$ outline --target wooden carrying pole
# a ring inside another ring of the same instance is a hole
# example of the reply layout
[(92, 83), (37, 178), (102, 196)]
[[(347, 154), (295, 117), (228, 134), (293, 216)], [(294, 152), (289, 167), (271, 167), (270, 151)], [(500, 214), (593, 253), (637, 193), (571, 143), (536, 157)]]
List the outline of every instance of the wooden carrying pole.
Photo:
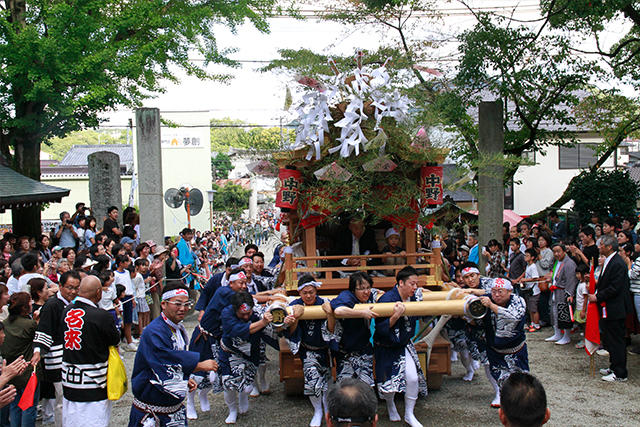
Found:
[[(483, 317), (487, 310), (476, 297), (467, 297), (463, 299), (410, 302), (404, 302), (405, 308), (404, 316), (432, 316), (439, 315), (470, 316), (476, 318)], [(353, 308), (355, 310), (368, 310), (370, 307), (379, 317), (390, 317), (393, 313), (396, 302), (391, 303), (356, 304)], [(315, 306), (304, 306), (304, 312), (300, 318), (303, 320), (312, 320), (325, 319), (327, 316), (321, 306), (313, 305)], [(288, 311), (292, 311), (289, 306)], [(335, 316), (339, 318), (342, 316)]]

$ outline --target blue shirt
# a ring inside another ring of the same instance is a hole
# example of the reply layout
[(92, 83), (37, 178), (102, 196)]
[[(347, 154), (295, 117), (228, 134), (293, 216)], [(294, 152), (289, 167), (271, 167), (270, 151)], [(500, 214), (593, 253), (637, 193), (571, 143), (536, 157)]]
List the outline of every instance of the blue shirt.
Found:
[[(371, 334), (369, 323), (366, 319), (358, 318), (347, 318), (345, 319), (338, 319), (343, 330), (339, 345), (339, 350), (348, 353), (356, 351), (365, 354), (373, 354), (373, 349), (370, 342)], [(355, 305), (361, 303), (352, 292), (348, 290), (344, 290), (335, 298), (330, 303), (331, 307), (334, 311), (338, 308), (344, 306), (353, 309)], [(373, 291), (367, 303), (373, 302)]]
[(470, 250), (468, 258), (468, 261), (473, 262), (477, 264), (479, 263), (479, 255), (478, 244), (476, 243)]

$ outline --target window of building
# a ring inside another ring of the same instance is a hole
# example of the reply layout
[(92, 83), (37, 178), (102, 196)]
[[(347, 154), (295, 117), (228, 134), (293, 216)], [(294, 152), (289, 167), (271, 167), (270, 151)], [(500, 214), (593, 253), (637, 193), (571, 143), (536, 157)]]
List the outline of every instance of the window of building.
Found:
[(559, 149), (559, 169), (581, 169), (589, 167), (597, 162), (598, 157), (595, 150), (596, 150), (597, 144), (579, 143), (572, 147), (560, 146)]
[(523, 166), (531, 165), (535, 165), (536, 163), (536, 154), (535, 150), (525, 150), (527, 151), (523, 151), (521, 157), (523, 161)]

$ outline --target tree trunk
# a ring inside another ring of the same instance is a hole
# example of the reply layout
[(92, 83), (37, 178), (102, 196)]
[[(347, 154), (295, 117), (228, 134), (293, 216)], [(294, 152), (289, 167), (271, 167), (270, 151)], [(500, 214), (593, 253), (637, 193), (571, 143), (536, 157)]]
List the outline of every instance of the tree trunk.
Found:
[[(35, 180), (40, 181), (40, 140), (35, 141), (28, 137), (14, 139), (15, 153), (13, 157), (12, 168), (18, 172), (26, 176)], [(36, 237), (42, 233), (41, 220), (41, 207), (38, 205), (12, 209), (12, 214), (13, 232), (20, 236), (31, 236)]]

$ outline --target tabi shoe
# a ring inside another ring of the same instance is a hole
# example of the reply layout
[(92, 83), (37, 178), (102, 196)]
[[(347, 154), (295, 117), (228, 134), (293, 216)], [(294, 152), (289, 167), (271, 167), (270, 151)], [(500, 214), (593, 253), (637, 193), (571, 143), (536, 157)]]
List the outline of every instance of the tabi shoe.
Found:
[(561, 339), (562, 338), (562, 334), (560, 330), (556, 330), (553, 336), (549, 337), (544, 340), (547, 342), (555, 342)]
[(194, 420), (198, 418), (197, 412), (195, 406), (195, 398), (196, 390), (188, 392), (187, 397), (187, 403), (186, 407), (187, 419), (192, 420)]
[(496, 395), (490, 405), (493, 408), (500, 408), (500, 396), (498, 395)]
[(626, 382), (627, 380), (627, 378), (618, 378), (613, 372), (608, 375), (606, 375), (601, 377), (602, 380), (608, 382)]
[(599, 370), (599, 373), (604, 376), (606, 376), (614, 372), (611, 369), (607, 368), (603, 368)]
[(206, 413), (210, 411), (210, 404), (208, 398), (208, 389), (202, 389), (198, 391), (201, 410)]
[(554, 343), (558, 345), (563, 345), (570, 344), (571, 342), (570, 334), (567, 329), (565, 331), (562, 338)]
[(247, 413), (249, 409), (249, 405), (248, 394), (244, 392), (240, 392), (242, 393), (239, 393), (238, 402), (238, 413), (242, 415)]
[(251, 391), (249, 395), (251, 397), (256, 397), (260, 396), (260, 392), (258, 388), (255, 383), (254, 384), (252, 387)]

